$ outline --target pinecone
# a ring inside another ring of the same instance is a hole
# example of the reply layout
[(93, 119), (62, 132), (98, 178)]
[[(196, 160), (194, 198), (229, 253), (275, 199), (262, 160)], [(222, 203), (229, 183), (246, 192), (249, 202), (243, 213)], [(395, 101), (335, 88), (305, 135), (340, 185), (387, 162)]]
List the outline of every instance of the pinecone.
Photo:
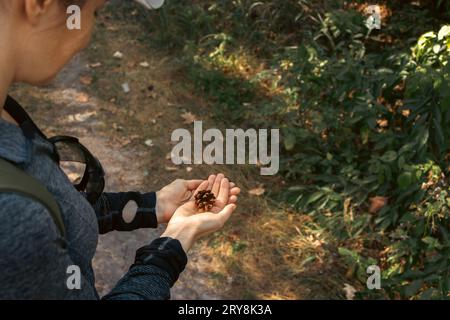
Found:
[(203, 190), (198, 192), (195, 196), (195, 203), (198, 208), (203, 211), (208, 211), (214, 206), (216, 198), (215, 197), (213, 193), (209, 190)]

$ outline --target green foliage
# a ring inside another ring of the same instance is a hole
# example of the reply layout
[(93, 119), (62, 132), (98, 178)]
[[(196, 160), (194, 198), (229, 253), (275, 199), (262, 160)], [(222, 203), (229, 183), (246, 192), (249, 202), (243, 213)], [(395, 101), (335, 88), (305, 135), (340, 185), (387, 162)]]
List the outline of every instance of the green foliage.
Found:
[[(384, 288), (389, 294), (399, 293), (404, 297), (419, 297), (426, 292), (431, 297), (446, 297), (448, 293), (450, 244), (448, 234), (450, 190), (448, 180), (450, 141), (449, 75), (448, 27), (443, 27), (438, 34), (430, 33), (421, 37), (411, 56), (400, 53), (366, 53), (363, 37), (358, 26), (352, 30), (347, 25), (345, 34), (334, 31), (339, 28), (330, 15), (323, 21), (318, 40), (323, 33), (332, 45), (324, 52), (316, 45), (300, 47), (290, 58), (297, 61), (290, 77), (286, 77), (287, 86), (297, 87), (300, 107), (288, 118), (285, 132), (288, 139), (286, 169), (285, 174), (301, 183), (292, 188), (287, 200), (300, 210), (308, 212), (318, 219), (343, 240), (353, 238), (375, 239), (382, 244), (387, 254), (378, 258), (384, 265)], [(376, 196), (388, 197), (390, 202), (372, 217), (369, 213), (368, 198)], [(352, 214), (349, 227), (346, 216), (350, 210)]]
[[(290, 183), (290, 188), (280, 198), (302, 213), (308, 214), (335, 237), (342, 258), (365, 287), (365, 270), (369, 264), (378, 264), (383, 271), (382, 292), (361, 292), (360, 297), (448, 298), (450, 281), (450, 189), (449, 185), (450, 131), (450, 25), (422, 35), (401, 33), (401, 38), (391, 44), (384, 43), (380, 33), (371, 35), (363, 23), (365, 19), (359, 12), (343, 8), (343, 1), (240, 1), (204, 1), (187, 5), (172, 3), (166, 8), (167, 28), (179, 36), (174, 40), (182, 46), (187, 71), (198, 90), (212, 101), (215, 115), (226, 123), (281, 128), (283, 135), (282, 173)], [(410, 15), (387, 27), (386, 31), (395, 37), (420, 14), (423, 22), (433, 21), (425, 10), (411, 10), (404, 10)], [(386, 199), (386, 203), (374, 209), (373, 200), (376, 196)], [(415, 39), (413, 48), (404, 40), (407, 36)], [(439, 8), (447, 4), (436, 3)]]

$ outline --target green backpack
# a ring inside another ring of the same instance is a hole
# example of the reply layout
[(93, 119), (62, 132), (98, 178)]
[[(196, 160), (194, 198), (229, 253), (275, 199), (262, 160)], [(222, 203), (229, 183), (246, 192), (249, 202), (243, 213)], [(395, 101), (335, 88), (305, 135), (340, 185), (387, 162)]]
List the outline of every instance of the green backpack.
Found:
[(0, 158), (0, 193), (12, 193), (21, 195), (29, 198), (39, 203), (45, 207), (50, 214), (61, 235), (63, 241), (64, 243), (66, 237), (64, 224), (59, 206), (53, 196), (42, 183), (33, 177), (27, 174), (6, 160)]

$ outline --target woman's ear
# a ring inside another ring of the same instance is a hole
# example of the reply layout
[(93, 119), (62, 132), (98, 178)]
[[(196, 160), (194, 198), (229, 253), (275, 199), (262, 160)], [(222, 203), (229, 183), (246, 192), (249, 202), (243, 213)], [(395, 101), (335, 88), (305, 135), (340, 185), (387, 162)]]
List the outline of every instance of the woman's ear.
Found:
[(49, 11), (49, 9), (54, 2), (59, 0), (23, 0), (25, 18), (33, 25), (36, 25), (39, 21), (42, 16)]

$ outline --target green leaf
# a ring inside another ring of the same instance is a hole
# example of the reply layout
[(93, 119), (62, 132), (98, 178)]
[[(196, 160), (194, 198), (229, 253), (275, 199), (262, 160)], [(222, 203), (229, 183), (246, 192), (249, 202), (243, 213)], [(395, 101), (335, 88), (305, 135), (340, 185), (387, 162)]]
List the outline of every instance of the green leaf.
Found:
[(321, 191), (319, 191), (311, 195), (308, 199), (307, 203), (308, 205), (317, 201), (325, 195), (325, 193)]
[(399, 188), (404, 189), (408, 188), (412, 183), (413, 181), (413, 176), (411, 172), (403, 172), (397, 179), (397, 181)]
[(415, 295), (421, 288), (423, 284), (423, 280), (416, 280), (412, 282), (406, 287), (404, 292), (407, 297), (411, 297)]
[(286, 150), (289, 151), (293, 150), (296, 144), (296, 137), (292, 134), (288, 134), (284, 140), (284, 145)]
[(439, 249), (443, 246), (439, 243), (438, 239), (431, 237), (425, 237), (421, 240), (425, 243), (431, 248), (435, 248)]
[(433, 51), (436, 55), (437, 54), (440, 52), (441, 48), (442, 47), (438, 44), (437, 44), (433, 46)]
[(383, 162), (390, 163), (391, 163), (397, 159), (397, 153), (398, 152), (390, 150), (392, 151), (388, 151), (379, 159), (382, 160)]
[(427, 143), (429, 138), (429, 130), (425, 128), (421, 129), (417, 137), (418, 148), (420, 149), (424, 147)]
[(440, 41), (449, 36), (450, 36), (450, 26), (448, 25), (444, 26), (440, 29), (440, 30), (438, 34), (438, 40)]

